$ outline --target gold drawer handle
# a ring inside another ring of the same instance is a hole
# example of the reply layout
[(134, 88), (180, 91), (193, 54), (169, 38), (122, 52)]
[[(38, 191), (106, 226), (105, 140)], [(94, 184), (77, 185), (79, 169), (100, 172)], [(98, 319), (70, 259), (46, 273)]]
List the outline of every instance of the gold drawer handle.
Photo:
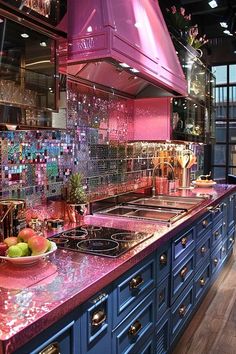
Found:
[(184, 316), (186, 312), (186, 307), (183, 303), (179, 308), (179, 312), (178, 310), (179, 314), (179, 315), (181, 318), (184, 317)]
[(216, 231), (214, 234), (215, 237), (218, 237), (220, 235), (219, 231)]
[(200, 251), (203, 255), (204, 254), (207, 252), (207, 248), (204, 246), (202, 246)]
[(142, 329), (142, 326), (141, 321), (140, 323), (137, 319), (130, 327), (128, 333), (128, 335), (132, 336), (136, 336), (141, 329)]
[(217, 266), (218, 262), (218, 259), (216, 258), (215, 257), (213, 261), (215, 266)]
[(144, 281), (141, 275), (138, 275), (131, 280), (129, 286), (130, 284), (130, 289), (137, 289), (140, 285), (144, 283)]
[(59, 354), (61, 353), (60, 350), (58, 342), (55, 342), (48, 345), (48, 346), (38, 353), (41, 354)]
[(185, 267), (180, 271), (180, 274), (181, 278), (185, 278), (186, 275), (188, 271), (188, 269), (189, 268)]
[(99, 326), (106, 321), (106, 315), (104, 311), (105, 310), (100, 310), (96, 312), (92, 315), (92, 319), (91, 322), (92, 326), (97, 327)]
[(186, 238), (188, 237), (184, 237), (181, 239), (181, 243), (183, 247), (186, 247), (188, 239)]
[(209, 222), (206, 220), (205, 219), (202, 223), (202, 225), (205, 229), (207, 227)]
[(160, 257), (159, 260), (161, 265), (166, 265), (167, 263), (167, 256), (164, 252)]
[(203, 287), (205, 285), (206, 281), (203, 276), (199, 281), (200, 285)]

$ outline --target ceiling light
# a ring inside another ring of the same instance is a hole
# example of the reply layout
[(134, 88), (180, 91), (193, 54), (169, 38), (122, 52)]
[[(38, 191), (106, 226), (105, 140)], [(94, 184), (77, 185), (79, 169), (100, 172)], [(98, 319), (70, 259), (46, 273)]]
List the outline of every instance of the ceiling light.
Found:
[(138, 73), (140, 71), (134, 68), (131, 68), (130, 71), (134, 73)]
[(120, 66), (124, 68), (129, 68), (130, 66), (128, 64), (124, 63), (120, 63)]
[(41, 41), (40, 44), (41, 47), (46, 47), (47, 45), (48, 44), (44, 41)]
[(29, 38), (29, 35), (26, 33), (21, 33), (21, 37), (24, 38)]
[(218, 7), (217, 1), (213, 0), (211, 1), (208, 2), (208, 3), (211, 8), (215, 8)]
[(224, 30), (223, 32), (228, 35), (231, 36), (233, 36), (233, 34), (228, 30)]
[(220, 22), (220, 26), (224, 28), (228, 28), (228, 24), (225, 22)]

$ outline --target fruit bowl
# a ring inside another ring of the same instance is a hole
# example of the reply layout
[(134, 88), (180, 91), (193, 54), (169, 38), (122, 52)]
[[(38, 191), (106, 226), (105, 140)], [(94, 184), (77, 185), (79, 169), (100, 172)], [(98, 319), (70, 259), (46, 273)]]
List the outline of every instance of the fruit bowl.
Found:
[(195, 185), (193, 186), (207, 188), (214, 186), (216, 183), (215, 181), (211, 180), (198, 180), (191, 182)]
[(47, 252), (39, 255), (34, 256), (30, 256), (16, 257), (15, 258), (7, 256), (0, 256), (0, 259), (8, 261), (16, 265), (30, 265), (37, 262), (41, 259), (56, 251), (57, 247), (55, 243), (52, 240), (51, 242), (51, 246), (52, 244), (50, 251)]

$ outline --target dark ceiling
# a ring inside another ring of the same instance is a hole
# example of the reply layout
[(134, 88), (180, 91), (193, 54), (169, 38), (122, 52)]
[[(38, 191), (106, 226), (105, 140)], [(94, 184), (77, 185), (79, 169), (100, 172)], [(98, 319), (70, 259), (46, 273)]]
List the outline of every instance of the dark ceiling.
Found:
[(217, 0), (218, 7), (214, 8), (211, 8), (208, 3), (208, 0), (177, 0), (173, 1), (168, 0), (160, 2), (163, 9), (163, 5), (166, 7), (173, 5), (179, 7), (181, 6), (185, 8), (187, 14), (192, 14), (192, 22), (193, 24), (197, 23), (202, 32), (206, 34), (209, 39), (223, 37), (228, 36), (223, 33), (224, 29), (220, 26), (220, 22), (224, 21), (228, 22), (228, 28), (236, 37), (236, 0)]
[[(186, 14), (191, 14), (192, 18), (192, 25), (198, 24), (199, 31), (201, 35), (206, 34), (206, 36), (209, 40), (209, 42), (206, 46), (208, 50), (208, 54), (214, 53), (214, 58), (213, 62), (236, 61), (236, 53), (233, 52), (236, 50), (236, 0), (216, 0), (218, 5), (216, 8), (211, 8), (207, 0), (158, 0), (165, 16), (166, 9), (174, 5), (178, 8), (183, 6), (186, 10)], [(227, 22), (229, 31), (233, 34), (231, 37), (223, 32), (226, 29), (221, 27), (220, 22)], [(224, 59), (225, 53), (228, 54)]]

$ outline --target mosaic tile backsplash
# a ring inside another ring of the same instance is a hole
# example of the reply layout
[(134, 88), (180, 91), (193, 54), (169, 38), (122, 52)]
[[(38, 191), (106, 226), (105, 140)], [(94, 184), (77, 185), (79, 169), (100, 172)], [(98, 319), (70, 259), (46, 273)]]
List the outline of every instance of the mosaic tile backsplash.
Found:
[[(175, 146), (171, 144), (143, 143), (129, 143), (132, 138), (133, 104), (131, 100), (122, 99), (113, 95), (107, 95), (99, 93), (95, 90), (85, 88), (71, 83), (68, 87), (68, 95), (67, 99), (68, 105), (67, 131), (52, 131), (48, 130), (34, 131), (14, 131), (0, 132), (1, 164), (1, 185), (0, 192), (2, 198), (15, 198), (26, 199), (27, 205), (32, 206), (43, 204), (49, 199), (60, 199), (67, 179), (72, 172), (79, 171), (84, 175), (84, 186), (89, 195), (90, 200), (96, 199), (133, 190), (150, 185), (152, 182), (151, 177), (153, 165), (153, 157), (162, 156), (164, 152), (167, 160), (177, 167)], [(201, 170), (203, 161), (199, 158), (198, 165), (194, 166), (195, 171)], [(201, 149), (197, 153), (201, 158), (202, 154), (202, 146), (195, 146), (194, 149)]]

